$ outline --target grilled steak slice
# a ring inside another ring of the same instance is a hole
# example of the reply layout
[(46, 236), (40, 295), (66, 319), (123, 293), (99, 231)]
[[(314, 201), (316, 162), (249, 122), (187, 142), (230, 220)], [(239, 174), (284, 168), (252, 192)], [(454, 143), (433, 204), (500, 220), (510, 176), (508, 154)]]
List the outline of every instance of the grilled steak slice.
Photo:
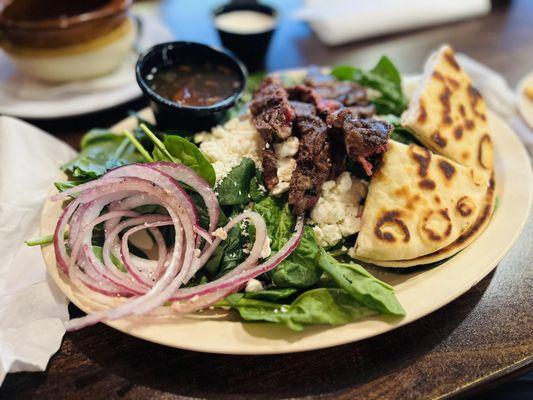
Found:
[(344, 135), (344, 143), (347, 156), (353, 160), (359, 162), (368, 176), (372, 174), (372, 165), (367, 158), (386, 151), (389, 135), (393, 128), (392, 125), (382, 121), (371, 119), (362, 119), (353, 114), (350, 109), (346, 108), (338, 111), (328, 117), (328, 123), (332, 130), (330, 136)]
[(278, 184), (279, 180), (277, 176), (277, 158), (274, 150), (272, 146), (267, 147), (262, 150), (262, 157), (263, 175), (264, 181), (266, 188), (270, 191)]
[(339, 81), (330, 75), (324, 74), (317, 68), (312, 68), (309, 72), (304, 80), (304, 84), (315, 89), (315, 93), (321, 96), (322, 98), (336, 100), (342, 103), (346, 106), (359, 105), (364, 105), (368, 104), (368, 99), (366, 89), (355, 82), (345, 81)]
[(283, 87), (280, 80), (274, 77), (266, 77), (263, 81), (259, 89), (255, 92), (249, 108), (253, 118), (253, 122), (256, 128), (267, 143), (277, 140), (283, 140), (290, 136), (292, 131), (292, 124), (295, 117), (294, 110), (289, 101), (287, 92)]
[(321, 99), (319, 103), (317, 105), (317, 111), (320, 116), (324, 119), (327, 120), (328, 116), (332, 114), (342, 108), (344, 108), (344, 105), (340, 102), (336, 100), (326, 99)]
[(363, 105), (359, 105), (347, 107), (352, 113), (353, 114), (359, 118), (364, 118), (368, 119), (376, 114), (376, 109), (373, 103), (368, 102), (367, 104)]
[(290, 101), (290, 103), (293, 108), (295, 112), (296, 119), (305, 117), (310, 116), (316, 116), (317, 111), (314, 105), (309, 103), (306, 103), (298, 101)]
[(347, 107), (351, 109), (353, 113), (361, 118), (368, 118), (376, 114), (375, 106), (367, 99), (366, 91), (363, 87), (351, 82), (331, 80), (327, 80), (313, 86), (299, 85), (287, 88), (289, 99), (294, 101), (312, 104), (317, 108), (318, 115), (325, 119), (332, 113), (342, 108)]
[(318, 200), (321, 188), (324, 182), (328, 179), (332, 164), (330, 146), (327, 140), (327, 126), (319, 117), (313, 116), (308, 116), (296, 119), (296, 134), (299, 135), (299, 148), (297, 156), (297, 165), (295, 171), (293, 172), (290, 184), (288, 201), (293, 207), (294, 214), (300, 214), (314, 207)]
[(295, 103), (295, 102), (312, 104), (316, 109), (316, 113), (324, 119), (331, 113), (345, 106), (342, 103), (336, 100), (323, 98), (313, 87), (302, 85), (299, 85), (287, 88), (289, 94), (289, 98), (292, 100), (291, 103)]
[(344, 138), (342, 132), (335, 130), (330, 129), (326, 132), (328, 132), (329, 140), (331, 151), (332, 166), (328, 180), (336, 179), (342, 172), (347, 170), (346, 165), (346, 150), (344, 144)]
[(315, 91), (323, 98), (336, 100), (342, 103), (346, 106), (364, 104), (368, 102), (366, 90), (364, 88), (353, 82), (343, 81), (334, 81), (325, 83), (315, 87)]

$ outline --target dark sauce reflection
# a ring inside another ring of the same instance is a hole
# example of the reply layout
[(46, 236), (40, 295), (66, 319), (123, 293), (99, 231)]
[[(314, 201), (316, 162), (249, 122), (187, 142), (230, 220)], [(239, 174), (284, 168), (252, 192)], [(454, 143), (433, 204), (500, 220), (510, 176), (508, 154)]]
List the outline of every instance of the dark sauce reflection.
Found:
[(239, 76), (231, 69), (223, 65), (215, 65), (211, 63), (206, 63), (197, 65), (187, 64), (168, 66), (158, 70), (153, 70), (146, 78), (152, 89), (160, 95), (172, 101), (185, 106), (211, 106), (231, 96), (240, 87)]

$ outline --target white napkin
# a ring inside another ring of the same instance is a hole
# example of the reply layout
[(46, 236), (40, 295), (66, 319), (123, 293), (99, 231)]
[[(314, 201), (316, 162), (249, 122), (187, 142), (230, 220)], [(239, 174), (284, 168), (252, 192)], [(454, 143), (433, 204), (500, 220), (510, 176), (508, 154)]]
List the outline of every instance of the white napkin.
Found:
[(465, 54), (456, 54), (458, 62), (473, 80), (476, 87), (482, 94), (489, 108), (497, 113), (508, 122), (524, 143), (530, 154), (533, 155), (533, 132), (523, 119), (518, 110), (516, 90), (511, 89), (504, 77), (499, 73), (480, 63)]
[(47, 275), (45, 266), (39, 247), (26, 247), (24, 241), (38, 236), (41, 207), (58, 173), (58, 167), (76, 156), (76, 152), (64, 143), (35, 127), (24, 122), (10, 117), (0, 116), (0, 385), (8, 372), (29, 371), (41, 371), (45, 369), (49, 359), (59, 348), (65, 331), (62, 323), (68, 319), (67, 300)]
[(327, 45), (336, 45), (374, 36), (439, 24), (486, 14), (491, 10), (490, 0), (379, 0), (306, 0), (304, 7), (295, 14), (298, 18), (308, 21), (320, 40)]

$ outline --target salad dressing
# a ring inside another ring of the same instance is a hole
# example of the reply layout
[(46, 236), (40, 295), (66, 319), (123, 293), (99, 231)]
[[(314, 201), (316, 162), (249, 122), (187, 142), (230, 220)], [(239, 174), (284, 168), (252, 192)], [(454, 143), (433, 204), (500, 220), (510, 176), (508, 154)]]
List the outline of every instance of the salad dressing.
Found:
[(168, 99), (181, 105), (201, 107), (204, 106), (210, 106), (220, 102), (229, 97), (238, 90), (240, 86), (239, 77), (233, 70), (223, 65), (216, 65), (208, 62), (203, 64), (184, 64), (165, 67), (150, 74), (146, 78), (150, 84), (151, 88), (160, 95)]

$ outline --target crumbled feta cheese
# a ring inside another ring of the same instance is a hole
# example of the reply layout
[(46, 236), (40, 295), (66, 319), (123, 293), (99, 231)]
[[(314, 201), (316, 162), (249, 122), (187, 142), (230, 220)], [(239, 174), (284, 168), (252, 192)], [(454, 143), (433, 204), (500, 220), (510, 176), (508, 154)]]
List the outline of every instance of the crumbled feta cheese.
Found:
[(323, 184), (318, 202), (310, 214), (311, 222), (314, 225), (313, 230), (318, 243), (323, 246), (331, 246), (336, 244), (343, 238), (354, 234), (359, 231), (361, 223), (360, 212), (361, 208), (360, 203), (362, 199), (366, 196), (367, 186), (365, 182), (350, 176), (349, 172), (344, 172), (334, 181), (328, 181)]
[(274, 149), (277, 157), (279, 158), (294, 157), (298, 151), (299, 143), (298, 137), (292, 136), (283, 141), (284, 142), (274, 144)]
[(258, 280), (254, 279), (250, 279), (247, 283), (245, 288), (245, 292), (249, 293), (250, 292), (256, 292), (260, 291), (264, 289), (262, 283)]
[(299, 141), (297, 137), (292, 136), (282, 142), (275, 144), (274, 148), (277, 158), (277, 171), (278, 183), (272, 190), (272, 195), (279, 195), (285, 192), (289, 189), (292, 174), (296, 168), (296, 161), (294, 157), (298, 151)]
[(261, 258), (266, 258), (270, 256), (271, 252), (271, 246), (270, 248), (271, 241), (269, 237), (267, 235), (262, 249), (260, 255)]
[(218, 228), (211, 234), (215, 237), (217, 237), (221, 239), (221, 240), (225, 240), (226, 239), (228, 235), (226, 231), (222, 228)]
[(279, 182), (272, 188), (271, 194), (275, 196), (277, 196), (289, 190), (290, 184), (290, 182), (277, 181)]
[(206, 132), (199, 133), (194, 136), (194, 141), (199, 144), (200, 149), (211, 163), (215, 171), (217, 182), (224, 178), (231, 170), (235, 166), (239, 165), (244, 157), (252, 158), (258, 168), (261, 168), (261, 153), (264, 143), (261, 137), (253, 125), (249, 113), (242, 118), (233, 118), (223, 125), (214, 127), (210, 133)]

